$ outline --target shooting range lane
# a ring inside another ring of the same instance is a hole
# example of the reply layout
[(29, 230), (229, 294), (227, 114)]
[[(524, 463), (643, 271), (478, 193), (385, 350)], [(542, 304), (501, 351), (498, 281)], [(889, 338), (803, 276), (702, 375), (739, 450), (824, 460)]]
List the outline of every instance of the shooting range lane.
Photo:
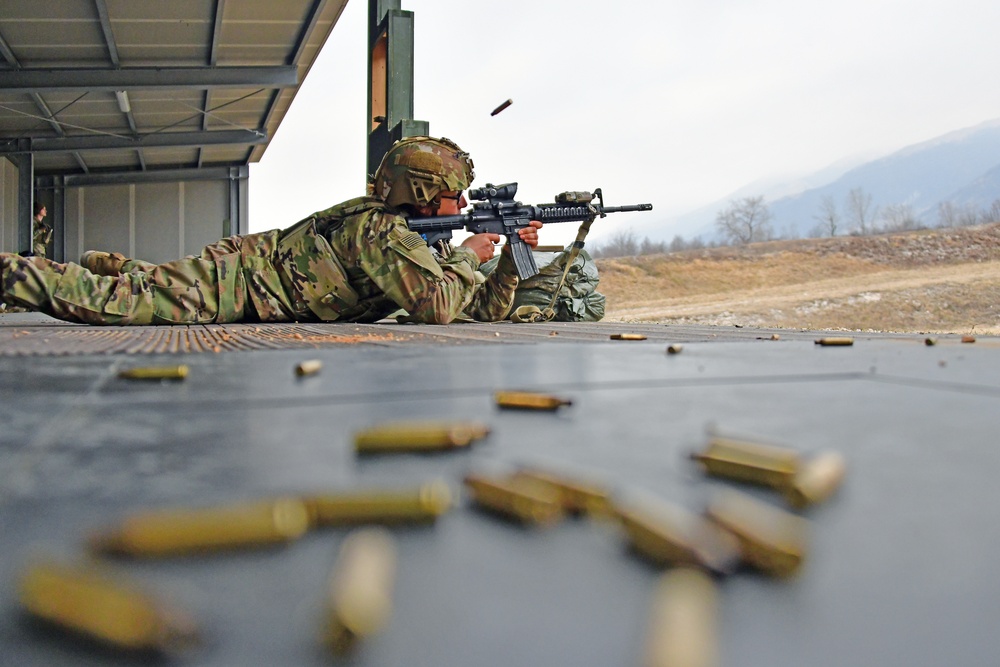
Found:
[[(0, 525), (6, 545), (0, 567), (0, 642), (11, 665), (134, 665), (132, 661), (59, 636), (26, 620), (16, 604), (16, 575), (40, 553), (71, 562), (83, 557), (86, 536), (136, 509), (207, 505), (321, 491), (410, 487), (440, 477), (458, 491), (464, 473), (528, 463), (608, 482), (620, 497), (648, 493), (699, 512), (717, 489), (738, 488), (779, 506), (777, 494), (705, 477), (687, 455), (704, 446), (709, 425), (721, 434), (787, 446), (807, 455), (830, 449), (843, 453), (848, 467), (844, 485), (832, 500), (803, 514), (810, 520), (809, 553), (799, 575), (784, 582), (743, 571), (719, 583), (721, 661), (723, 665), (973, 664), (1000, 650), (994, 626), (1000, 615), (1000, 587), (991, 555), (1000, 551), (1000, 530), (995, 519), (1000, 451), (994, 445), (1000, 396), (1000, 351), (990, 337), (969, 345), (947, 337), (928, 347), (921, 337), (857, 337), (851, 347), (820, 347), (813, 331), (769, 341), (770, 332), (714, 329), (739, 339), (708, 342), (708, 331), (603, 325), (603, 341), (573, 341), (575, 327), (480, 325), (470, 339), (455, 327), (372, 327), (414, 334), (404, 345), (375, 340), (292, 349), (153, 355), (4, 356), (0, 361)], [(472, 509), (465, 498), (434, 525), (392, 528), (400, 552), (393, 613), (385, 632), (363, 644), (352, 665), (639, 664), (652, 591), (661, 571), (629, 552), (620, 533), (608, 523), (572, 518), (547, 529), (526, 529)], [(319, 529), (284, 547), (155, 561), (112, 561), (112, 566), (195, 616), (206, 642), (180, 656), (183, 665), (330, 664), (317, 643), (325, 583), (347, 529)], [(432, 455), (356, 456), (352, 434), (384, 421), (423, 418), (485, 421), (493, 432), (466, 450)], [(500, 411), (492, 397), (500, 389), (544, 391), (573, 400), (555, 412)], [(132, 381), (117, 377), (126, 368), (181, 363), (190, 367), (185, 380)], [(494, 344), (509, 329), (541, 332), (556, 345)], [(644, 341), (609, 341), (608, 333), (637, 330), (651, 335)], [(294, 367), (308, 358), (323, 362), (319, 373), (297, 377)], [(685, 342), (681, 353), (667, 355), (665, 342)]]

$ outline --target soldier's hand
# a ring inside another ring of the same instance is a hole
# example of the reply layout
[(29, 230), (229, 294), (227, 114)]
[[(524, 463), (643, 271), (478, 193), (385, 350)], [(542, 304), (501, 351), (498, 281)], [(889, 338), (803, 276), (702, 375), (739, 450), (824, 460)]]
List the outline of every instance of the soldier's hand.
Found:
[(538, 230), (542, 228), (543, 222), (534, 220), (529, 223), (530, 226), (518, 230), (520, 238), (530, 247), (535, 248), (538, 244)]
[(486, 262), (494, 256), (495, 246), (500, 240), (500, 235), (491, 233), (474, 234), (462, 242), (461, 246), (469, 248), (473, 250), (479, 258), (481, 262)]

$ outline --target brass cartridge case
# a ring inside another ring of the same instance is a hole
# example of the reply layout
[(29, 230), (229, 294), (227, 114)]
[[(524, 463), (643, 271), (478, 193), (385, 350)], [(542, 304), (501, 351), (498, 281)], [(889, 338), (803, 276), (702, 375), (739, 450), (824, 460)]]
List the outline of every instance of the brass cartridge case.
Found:
[(614, 507), (615, 512), (634, 550), (655, 563), (666, 565), (682, 565), (699, 567), (715, 573), (728, 574), (735, 570), (740, 561), (741, 551), (737, 539), (705, 519), (671, 504), (647, 501)]
[(962, 344), (963, 343), (974, 343), (976, 342), (976, 338), (974, 336), (970, 335), (964, 335), (961, 339)]
[(189, 368), (186, 364), (157, 367), (137, 367), (123, 370), (118, 373), (118, 377), (126, 379), (182, 379), (186, 378), (189, 372)]
[(703, 572), (693, 569), (682, 568), (668, 572), (662, 576), (655, 590), (650, 612), (642, 665), (646, 667), (715, 667), (718, 663), (718, 595), (714, 581)]
[(217, 550), (267, 546), (291, 541), (302, 536), (309, 528), (309, 515), (305, 504), (297, 499), (278, 499), (228, 506), (205, 508), (149, 511), (129, 516), (116, 528), (93, 536), (90, 541), (91, 550), (98, 552), (138, 557), (161, 557)]
[(295, 371), (297, 376), (304, 376), (316, 374), (322, 369), (322, 361), (317, 359), (301, 361), (296, 367)]
[(711, 439), (704, 451), (693, 453), (690, 457), (700, 462), (708, 474), (780, 489), (787, 489), (800, 466), (799, 456), (794, 450), (775, 446), (716, 437)]
[(610, 337), (611, 340), (628, 340), (637, 341), (646, 340), (647, 338), (645, 335), (632, 333), (622, 333), (618, 334), (611, 334)]
[(735, 536), (739, 541), (743, 560), (763, 572), (780, 577), (791, 576), (798, 570), (806, 555), (808, 523), (802, 518), (738, 492), (726, 490), (711, 502), (706, 513), (708, 518)]
[(323, 640), (335, 653), (343, 654), (351, 651), (359, 641), (371, 637), (380, 631), (390, 616), (393, 604), (393, 589), (396, 572), (397, 548), (391, 534), (383, 528), (364, 528), (352, 532), (345, 538), (336, 564), (330, 578), (327, 616), (323, 630)]
[(545, 394), (519, 391), (497, 391), (494, 396), (496, 404), (501, 408), (535, 410), (555, 410), (559, 407), (573, 405), (571, 400)]
[(561, 506), (564, 511), (570, 513), (584, 513), (597, 516), (607, 515), (611, 508), (611, 491), (595, 483), (569, 479), (562, 475), (533, 468), (521, 468), (513, 474), (512, 479), (526, 479), (549, 487), (556, 491), (559, 497)]
[(852, 346), (854, 342), (853, 338), (849, 337), (824, 337), (815, 341), (815, 344), (822, 346)]
[(475, 422), (448, 422), (428, 421), (426, 422), (398, 422), (385, 424), (358, 432), (355, 436), (355, 447), (357, 452), (366, 454), (431, 451), (440, 451), (466, 447), (476, 440), (486, 437), (490, 430), (487, 425)]
[(786, 498), (791, 505), (797, 508), (801, 508), (820, 503), (832, 496), (839, 487), (845, 475), (846, 465), (842, 456), (837, 452), (829, 451), (818, 455), (806, 463), (794, 477), (791, 485), (786, 491)]
[(680, 344), (670, 344), (666, 349), (667, 354), (673, 355), (681, 353), (684, 347)]
[(34, 616), (59, 627), (121, 649), (137, 651), (164, 651), (190, 643), (198, 639), (195, 623), (184, 614), (166, 607), (138, 589), (91, 567), (69, 566), (43, 562), (30, 566), (21, 576), (19, 584), (20, 603), (27, 612)]
[(557, 522), (563, 517), (559, 494), (550, 487), (524, 479), (519, 480), (508, 478), (492, 478), (477, 474), (469, 474), (464, 477), (464, 482), (474, 502), (480, 506), (526, 524), (547, 526)]
[(452, 507), (452, 494), (446, 482), (439, 480), (409, 490), (371, 491), (352, 493), (307, 496), (302, 499), (309, 513), (311, 525), (315, 527), (337, 526), (366, 523), (381, 523), (432, 522)]

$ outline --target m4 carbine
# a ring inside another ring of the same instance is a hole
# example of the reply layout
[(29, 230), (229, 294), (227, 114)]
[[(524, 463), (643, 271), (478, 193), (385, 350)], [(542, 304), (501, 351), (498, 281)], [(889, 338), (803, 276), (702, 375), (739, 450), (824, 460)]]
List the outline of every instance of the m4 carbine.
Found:
[[(453, 230), (464, 229), (474, 234), (493, 233), (505, 236), (510, 247), (519, 278), (523, 280), (538, 274), (538, 270), (529, 246), (520, 238), (518, 231), (537, 219), (544, 224), (570, 222), (590, 223), (597, 217), (604, 217), (610, 213), (652, 210), (652, 204), (643, 204), (609, 207), (604, 206), (601, 188), (591, 192), (564, 192), (555, 197), (556, 202), (536, 205), (526, 205), (514, 200), (518, 183), (509, 183), (501, 185), (488, 184), (481, 188), (469, 190), (469, 197), (473, 202), (472, 209), (462, 214), (408, 219), (408, 228), (422, 235), (429, 245), (452, 238)], [(578, 248), (584, 247), (580, 237), (573, 245)]]

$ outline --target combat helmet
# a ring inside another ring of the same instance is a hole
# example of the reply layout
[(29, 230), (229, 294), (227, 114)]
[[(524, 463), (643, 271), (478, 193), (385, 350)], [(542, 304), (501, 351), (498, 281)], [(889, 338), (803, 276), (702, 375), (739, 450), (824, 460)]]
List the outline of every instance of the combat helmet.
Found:
[(383, 159), (375, 175), (373, 194), (394, 208), (406, 204), (417, 207), (428, 206), (441, 191), (465, 191), (474, 179), (474, 166), (471, 157), (456, 144), (447, 138), (422, 137), (406, 137), (394, 143)]

